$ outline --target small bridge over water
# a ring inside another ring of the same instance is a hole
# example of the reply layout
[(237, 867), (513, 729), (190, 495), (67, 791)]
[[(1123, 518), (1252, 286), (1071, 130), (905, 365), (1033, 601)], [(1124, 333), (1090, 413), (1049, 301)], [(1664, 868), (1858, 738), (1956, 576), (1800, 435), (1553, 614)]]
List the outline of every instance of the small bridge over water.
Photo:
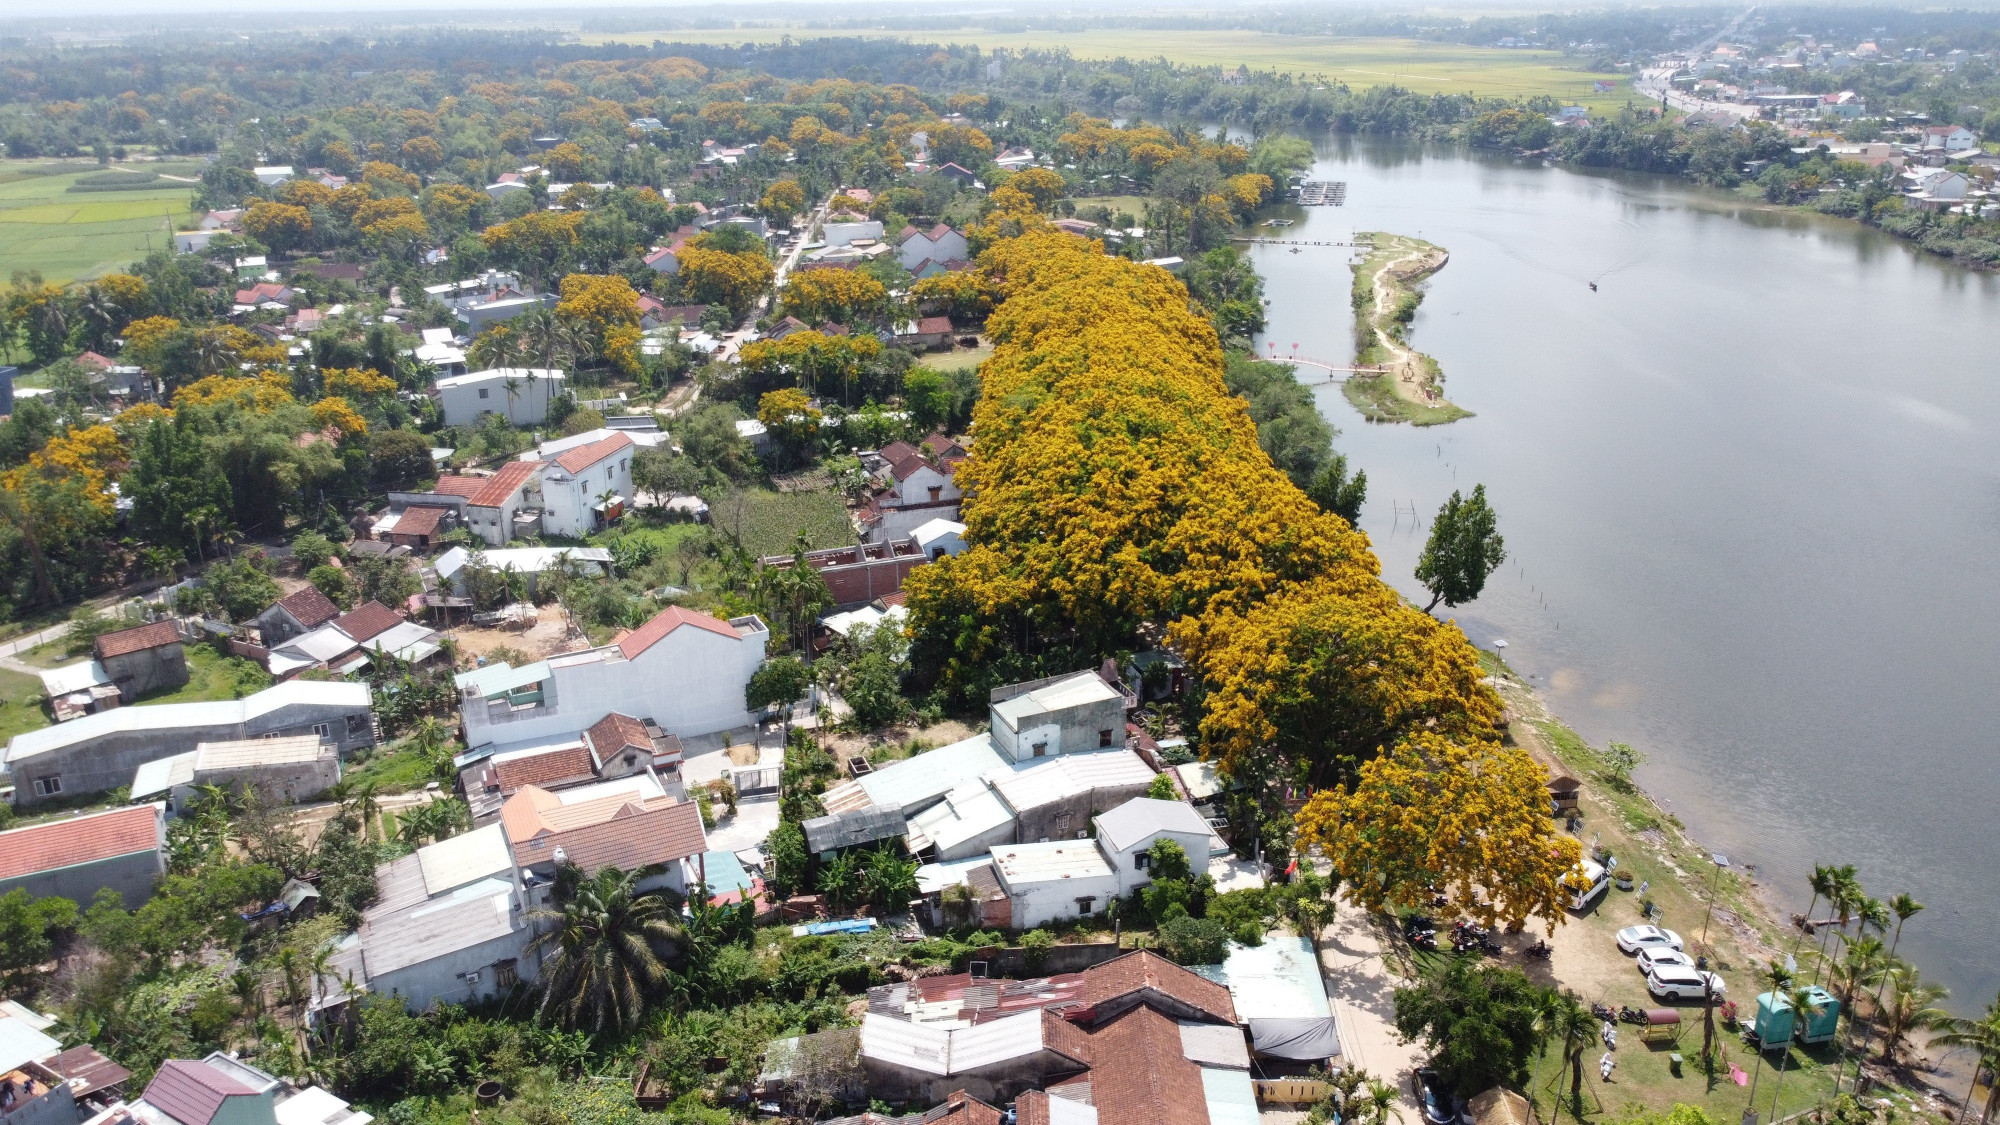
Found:
[(1357, 374), (1366, 375), (1388, 375), (1390, 368), (1380, 365), (1337, 364), (1296, 354), (1278, 354), (1268, 349), (1262, 358), (1272, 362), (1296, 364), (1321, 370), (1327, 373), (1328, 381), (1337, 381), (1341, 376)]
[(1374, 244), (1346, 241), (1324, 240), (1291, 240), (1252, 236), (1231, 236), (1228, 241), (1260, 245), (1330, 247), (1363, 247), (1372, 249)]

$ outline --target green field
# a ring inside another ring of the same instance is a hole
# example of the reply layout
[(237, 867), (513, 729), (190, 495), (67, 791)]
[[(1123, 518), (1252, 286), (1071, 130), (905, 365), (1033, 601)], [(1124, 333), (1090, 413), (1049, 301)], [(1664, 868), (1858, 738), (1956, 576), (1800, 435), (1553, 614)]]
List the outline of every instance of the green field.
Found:
[[(123, 267), (153, 249), (171, 248), (171, 232), (183, 228), (189, 216), (192, 186), (166, 182), (143, 190), (71, 193), (67, 190), (81, 177), (102, 171), (93, 166), (89, 172), (48, 175), (22, 174), (47, 166), (0, 162), (0, 279), (20, 270), (38, 271), (49, 281), (84, 280)], [(188, 175), (181, 166), (141, 166), (146, 170), (159, 170)]]
[[(1076, 58), (1166, 59), (1172, 63), (1274, 70), (1319, 81), (1344, 83), (1354, 90), (1392, 83), (1420, 93), (1465, 93), (1510, 97), (1546, 94), (1577, 104), (1606, 109), (1623, 105), (1630, 93), (1629, 78), (1569, 69), (1574, 63), (1559, 52), (1487, 48), (1401, 39), (1292, 36), (1245, 31), (1097, 30), (1078, 32), (997, 32), (971, 28), (953, 31), (833, 30), (802, 28), (759, 28), (645, 32), (585, 37), (586, 42), (650, 43), (656, 40), (702, 44), (770, 43), (789, 35), (793, 40), (834, 35), (861, 35), (1015, 50), (1067, 48)], [(1592, 80), (1615, 78), (1618, 84), (1612, 95), (1593, 95)]]

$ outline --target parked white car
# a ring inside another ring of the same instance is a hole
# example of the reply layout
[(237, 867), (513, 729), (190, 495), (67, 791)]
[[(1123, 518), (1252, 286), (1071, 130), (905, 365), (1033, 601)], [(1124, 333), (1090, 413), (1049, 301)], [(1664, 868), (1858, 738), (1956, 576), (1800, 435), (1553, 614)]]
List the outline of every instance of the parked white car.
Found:
[(1672, 967), (1680, 967), (1692, 970), (1697, 967), (1694, 960), (1682, 951), (1666, 945), (1643, 947), (1638, 953), (1637, 965), (1641, 974), (1650, 975), (1657, 969)]
[(1617, 946), (1625, 953), (1634, 954), (1643, 949), (1663, 947), (1679, 950), (1683, 948), (1683, 942), (1679, 935), (1668, 929), (1651, 925), (1637, 925), (1620, 930), (1616, 936)]
[(1684, 999), (1702, 1000), (1706, 981), (1716, 1000), (1722, 999), (1727, 991), (1724, 982), (1717, 974), (1678, 966), (1662, 967), (1647, 976), (1648, 991), (1658, 998), (1676, 1001)]

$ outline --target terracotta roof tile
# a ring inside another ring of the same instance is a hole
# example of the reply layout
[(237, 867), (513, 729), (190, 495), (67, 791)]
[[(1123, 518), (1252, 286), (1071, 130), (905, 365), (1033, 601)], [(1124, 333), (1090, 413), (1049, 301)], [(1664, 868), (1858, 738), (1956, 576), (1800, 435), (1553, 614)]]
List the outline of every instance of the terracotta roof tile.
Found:
[(926, 1125), (999, 1125), (1003, 1118), (1000, 1110), (976, 1098), (971, 1097), (964, 1089), (953, 1091), (943, 1103), (924, 1114), (921, 1121)]
[(527, 785), (542, 786), (574, 778), (586, 778), (595, 775), (589, 750), (582, 746), (570, 746), (540, 754), (510, 758), (494, 764), (494, 775), (503, 793), (512, 793)]
[(322, 591), (312, 586), (307, 586), (283, 598), (276, 603), (307, 629), (315, 628), (339, 616), (340, 610)]
[(567, 472), (574, 473), (583, 471), (603, 460), (634, 444), (629, 434), (621, 431), (598, 441), (571, 449), (556, 457), (554, 463)]
[(438, 525), (450, 509), (431, 505), (412, 505), (406, 509), (389, 534), (401, 536), (429, 536), (436, 533)]
[(655, 643), (683, 625), (693, 626), (736, 640), (742, 637), (728, 622), (681, 607), (673, 606), (666, 609), (619, 641), (618, 646), (628, 660), (635, 659)]
[(181, 637), (174, 622), (170, 620), (163, 620), (136, 627), (103, 634), (96, 638), (93, 647), (95, 656), (100, 660), (181, 642)]
[(884, 446), (878, 451), (879, 455), (892, 464), (910, 456), (918, 455), (920, 451), (917, 447), (905, 441), (897, 440)]
[(1221, 1022), (1236, 1023), (1237, 1017), (1227, 989), (1150, 951), (1137, 951), (1091, 967), (1086, 972), (1085, 1003), (1094, 1009), (1135, 992), (1153, 991), (1207, 1014)]
[(611, 757), (628, 747), (640, 749), (650, 754), (654, 750), (651, 738), (641, 720), (613, 711), (588, 729), (585, 736), (600, 761), (609, 761)]
[(1089, 1036), (1091, 1099), (1097, 1109), (1099, 1125), (1152, 1125), (1171, 1120), (1177, 1125), (1208, 1125), (1207, 1101), (1199, 1066), (1184, 1056), (1178, 1021), (1149, 1007), (1140, 1006), (1093, 1030)]
[(528, 480), (538, 474), (544, 467), (541, 462), (529, 461), (512, 461), (503, 466), (490, 478), (486, 478), (481, 489), (467, 497), (472, 506), (498, 508)]
[(456, 475), (439, 475), (433, 490), (434, 494), (459, 496), (470, 498), (482, 491), (488, 482), (488, 478)]
[[(698, 806), (691, 801), (657, 798), (643, 804), (626, 798), (605, 820), (531, 836), (513, 845), (517, 862), (526, 865), (552, 861), (555, 850), (561, 847), (568, 861), (590, 872), (609, 865), (627, 871), (692, 857), (707, 849)], [(510, 839), (515, 837), (510, 825), (508, 832)]]
[(351, 612), (335, 619), (334, 624), (344, 633), (358, 642), (365, 642), (402, 623), (404, 619), (393, 610), (378, 601), (369, 601)]
[(40, 871), (98, 861), (160, 848), (163, 817), (160, 808), (149, 804), (0, 832), (0, 879), (15, 878)]

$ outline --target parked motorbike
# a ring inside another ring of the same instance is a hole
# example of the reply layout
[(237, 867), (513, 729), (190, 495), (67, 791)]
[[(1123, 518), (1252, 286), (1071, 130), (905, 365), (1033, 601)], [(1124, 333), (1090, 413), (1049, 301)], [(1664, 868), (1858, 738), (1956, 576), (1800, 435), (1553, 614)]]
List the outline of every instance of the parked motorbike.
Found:
[(1641, 1010), (1622, 1005), (1619, 1012), (1619, 1020), (1643, 1026), (1647, 1021), (1645, 1013)]
[(1552, 947), (1548, 945), (1546, 941), (1538, 940), (1534, 945), (1526, 948), (1523, 952), (1527, 957), (1539, 959), (1549, 959), (1552, 954)]
[(1615, 1050), (1617, 1046), (1617, 1030), (1615, 1024), (1607, 1022), (1601, 1025), (1601, 1037), (1608, 1050)]
[(1618, 1013), (1607, 1005), (1600, 1003), (1592, 1003), (1591, 1008), (1592, 1015), (1602, 1021), (1610, 1022), (1618, 1018)]

